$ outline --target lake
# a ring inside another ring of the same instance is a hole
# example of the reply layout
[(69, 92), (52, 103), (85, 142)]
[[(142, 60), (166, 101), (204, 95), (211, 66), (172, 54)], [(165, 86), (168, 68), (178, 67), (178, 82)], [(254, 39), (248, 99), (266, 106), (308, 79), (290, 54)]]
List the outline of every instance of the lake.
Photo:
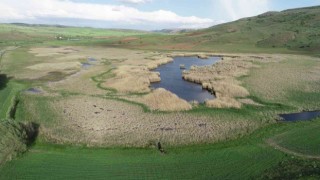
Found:
[[(215, 63), (221, 59), (220, 57), (210, 57), (207, 59), (201, 59), (197, 57), (175, 57), (173, 62), (162, 65), (155, 69), (154, 71), (160, 72), (161, 81), (150, 85), (154, 88), (162, 88), (166, 89), (179, 96), (181, 98), (190, 101), (196, 100), (200, 103), (202, 103), (209, 99), (213, 99), (214, 97), (210, 92), (202, 88), (201, 84), (198, 84), (186, 81), (182, 78), (182, 70), (189, 70), (192, 65), (199, 66), (206, 66), (211, 65)], [(184, 69), (180, 69), (180, 65), (184, 65)]]

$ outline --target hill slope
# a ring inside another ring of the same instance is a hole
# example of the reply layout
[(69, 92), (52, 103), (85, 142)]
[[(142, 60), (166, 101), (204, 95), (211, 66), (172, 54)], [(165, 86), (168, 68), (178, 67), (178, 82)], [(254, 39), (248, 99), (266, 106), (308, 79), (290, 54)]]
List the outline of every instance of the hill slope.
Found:
[(120, 45), (124, 46), (138, 48), (158, 49), (177, 50), (195, 50), (212, 51), (245, 52), (282, 52), (299, 51), (311, 53), (317, 53), (317, 50), (320, 49), (320, 6), (315, 7), (311, 7), (287, 10), (280, 12), (269, 12), (253, 17), (241, 19), (233, 22), (218, 25), (205, 29), (184, 33), (177, 35), (166, 36), (159, 37), (155, 35), (145, 35), (138, 41)]
[[(49, 44), (58, 45), (62, 43), (73, 44), (78, 43), (94, 45), (114, 46), (128, 48), (166, 50), (210, 51), (221, 52), (247, 52), (286, 53), (291, 52), (319, 54), (320, 44), (320, 6), (286, 10), (279, 12), (269, 12), (253, 17), (245, 18), (232, 22), (218, 25), (205, 29), (194, 31), (183, 31), (175, 34), (137, 31), (129, 30), (112, 30), (88, 28), (57, 26), (37, 25), (28, 25), (19, 23), (13, 24), (0, 24), (0, 46), (17, 45), (22, 45), (27, 42), (29, 43), (41, 43), (48, 42)], [(67, 41), (58, 42), (57, 36), (61, 36)]]
[(280, 12), (268, 12), (255, 17), (247, 18), (233, 22), (212, 27), (203, 31), (199, 31), (200, 35), (196, 36), (192, 36), (196, 39), (202, 39), (201, 46), (209, 45), (216, 42), (221, 43), (248, 44), (258, 47), (277, 48), (286, 48), (294, 50), (298, 50), (315, 51), (320, 49), (320, 6), (316, 7), (303, 8), (297, 9), (287, 10)]

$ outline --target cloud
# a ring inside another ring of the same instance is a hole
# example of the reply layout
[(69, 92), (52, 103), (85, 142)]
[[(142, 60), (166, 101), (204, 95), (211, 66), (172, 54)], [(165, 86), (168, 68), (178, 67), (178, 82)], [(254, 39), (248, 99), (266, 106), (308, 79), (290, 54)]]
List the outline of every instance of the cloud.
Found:
[(135, 4), (141, 4), (153, 1), (151, 0), (118, 0), (118, 1), (126, 3)]
[(88, 20), (96, 21), (109, 22), (124, 23), (130, 25), (130, 24), (141, 25), (141, 27), (146, 24), (161, 24), (167, 26), (186, 26), (191, 25), (195, 27), (207, 27), (216, 23), (212, 19), (195, 17), (196, 16), (180, 16), (170, 11), (163, 10), (151, 11), (152, 12), (141, 11), (135, 8), (122, 5), (96, 4), (90, 3), (78, 3), (68, 0), (24, 0), (22, 4), (20, 0), (1, 0), (0, 5), (0, 21), (4, 22), (23, 21), (27, 20), (31, 21), (35, 21), (39, 19), (66, 19)]
[(248, 17), (257, 15), (265, 12), (269, 10), (270, 8), (270, 0), (218, 0), (214, 0), (216, 7), (217, 8), (219, 8), (221, 12), (219, 13), (223, 13), (226, 14), (228, 20), (236, 20), (244, 17)]

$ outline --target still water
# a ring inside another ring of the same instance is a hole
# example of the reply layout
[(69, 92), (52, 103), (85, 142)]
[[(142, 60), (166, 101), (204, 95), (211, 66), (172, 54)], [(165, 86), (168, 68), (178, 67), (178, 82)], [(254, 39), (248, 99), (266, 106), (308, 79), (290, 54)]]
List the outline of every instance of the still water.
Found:
[(317, 117), (320, 117), (320, 111), (313, 111), (309, 112), (304, 112), (288, 114), (280, 114), (280, 117), (282, 117), (284, 121), (290, 121), (290, 122), (294, 121), (298, 121), (309, 120), (313, 119)]
[[(211, 65), (220, 60), (220, 57), (210, 57), (207, 59), (201, 59), (197, 57), (175, 57), (173, 62), (160, 66), (156, 69), (154, 71), (160, 72), (161, 81), (150, 85), (154, 88), (163, 88), (168, 90), (179, 96), (179, 97), (188, 101), (196, 100), (201, 103), (208, 99), (213, 99), (214, 97), (209, 91), (202, 89), (201, 85), (186, 81), (182, 79), (182, 70), (189, 70), (192, 65), (199, 66), (206, 66)], [(180, 65), (184, 65), (184, 69), (180, 69)]]

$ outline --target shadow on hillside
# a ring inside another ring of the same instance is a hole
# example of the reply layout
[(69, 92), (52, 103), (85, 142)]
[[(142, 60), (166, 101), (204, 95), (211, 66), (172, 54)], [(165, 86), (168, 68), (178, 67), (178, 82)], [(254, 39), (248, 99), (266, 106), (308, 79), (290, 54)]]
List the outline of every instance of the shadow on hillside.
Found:
[(7, 87), (7, 85), (11, 78), (9, 77), (5, 74), (0, 74), (0, 90), (1, 90)]

